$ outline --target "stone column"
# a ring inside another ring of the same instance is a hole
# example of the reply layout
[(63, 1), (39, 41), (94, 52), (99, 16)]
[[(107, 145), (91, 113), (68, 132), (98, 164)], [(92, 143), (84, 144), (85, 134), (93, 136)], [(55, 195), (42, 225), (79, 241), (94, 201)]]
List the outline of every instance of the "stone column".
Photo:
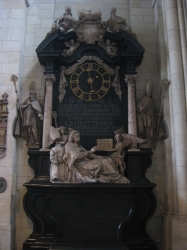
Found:
[(52, 124), (52, 100), (53, 88), (53, 84), (56, 80), (54, 75), (45, 75), (44, 78), (46, 81), (45, 95), (44, 112), (43, 130), (42, 145), (42, 149), (41, 147), (40, 151), (48, 151), (50, 150), (48, 145), (49, 145), (50, 138), (49, 135), (50, 127)]
[[(125, 80), (127, 84), (128, 88), (128, 133), (133, 135), (137, 136), (137, 127), (136, 112), (136, 108), (135, 93), (136, 75), (125, 75)], [(134, 145), (133, 148), (135, 148), (138, 146)]]
[(168, 39), (168, 50), (170, 67), (171, 83), (171, 100), (173, 112), (173, 129), (175, 146), (174, 151), (176, 162), (176, 177), (174, 181), (176, 182), (177, 203), (176, 210), (178, 216), (182, 216), (187, 215), (187, 206), (186, 202), (187, 196), (187, 178), (186, 174), (187, 158), (186, 150), (187, 146), (187, 132), (186, 115), (185, 92), (184, 76), (182, 58), (180, 39), (179, 26), (177, 8), (177, 0), (165, 0), (166, 27), (167, 31)]

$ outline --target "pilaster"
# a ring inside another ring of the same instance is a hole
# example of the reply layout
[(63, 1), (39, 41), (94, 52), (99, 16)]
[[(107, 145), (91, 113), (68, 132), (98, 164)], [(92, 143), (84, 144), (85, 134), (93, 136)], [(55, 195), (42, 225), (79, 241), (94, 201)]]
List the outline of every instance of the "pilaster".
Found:
[(43, 131), (42, 143), (42, 147), (41, 151), (49, 151), (49, 142), (50, 140), (49, 135), (50, 127), (52, 124), (52, 98), (53, 88), (53, 84), (56, 80), (55, 76), (53, 75), (45, 75), (44, 78), (46, 82), (45, 87), (45, 97), (44, 110), (44, 114)]

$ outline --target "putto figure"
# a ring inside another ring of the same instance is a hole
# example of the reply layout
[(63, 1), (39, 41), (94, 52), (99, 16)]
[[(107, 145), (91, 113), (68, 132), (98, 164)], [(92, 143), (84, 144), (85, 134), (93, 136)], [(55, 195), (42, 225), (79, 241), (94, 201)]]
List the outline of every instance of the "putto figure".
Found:
[(117, 56), (117, 47), (115, 46), (116, 44), (115, 42), (111, 42), (108, 38), (105, 43), (103, 42), (99, 43), (98, 45), (102, 47), (111, 58), (115, 56)]
[(23, 137), (27, 142), (27, 146), (30, 147), (37, 145), (39, 146), (41, 141), (42, 121), (44, 117), (43, 118), (42, 112), (42, 108), (37, 98), (36, 97), (37, 91), (37, 87), (35, 82), (31, 82), (30, 86), (29, 87), (30, 97), (27, 98), (21, 106), (19, 112), (16, 122), (14, 131), (14, 135)]
[(125, 19), (116, 15), (117, 10), (114, 6), (111, 10), (111, 14), (110, 18), (107, 22), (107, 24), (109, 31), (115, 32), (119, 32), (119, 29), (124, 30), (131, 34), (134, 38), (137, 38), (135, 34), (132, 31), (130, 26), (128, 25), (127, 24)]
[(114, 149), (110, 150), (110, 156), (118, 170), (121, 175), (124, 175), (124, 171), (126, 168), (125, 161), (124, 163), (125, 152), (125, 148), (130, 147), (128, 146), (134, 143), (140, 143), (138, 144), (145, 142), (145, 140), (130, 134), (126, 134), (126, 133), (121, 134), (123, 127), (121, 128), (121, 132), (119, 128), (114, 137), (115, 145)]

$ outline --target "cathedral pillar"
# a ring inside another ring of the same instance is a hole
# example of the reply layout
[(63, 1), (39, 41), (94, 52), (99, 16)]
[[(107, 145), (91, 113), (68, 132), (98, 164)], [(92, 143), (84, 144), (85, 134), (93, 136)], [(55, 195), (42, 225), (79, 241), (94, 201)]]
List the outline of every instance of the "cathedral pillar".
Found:
[[(182, 249), (186, 248), (187, 242), (187, 238), (184, 232), (186, 232), (187, 228), (186, 218), (187, 214), (187, 169), (186, 171), (187, 163), (187, 156), (186, 152), (187, 144), (187, 135), (186, 112), (185, 85), (182, 55), (181, 39), (180, 37), (179, 22), (177, 0), (164, 0), (163, 3), (165, 7), (166, 25), (166, 31), (168, 44), (168, 52), (170, 68), (170, 89), (171, 97), (170, 108), (172, 112), (173, 133), (172, 138), (174, 140), (173, 145), (175, 145), (173, 152), (175, 161), (173, 165), (175, 165), (174, 172), (174, 185), (176, 193), (175, 208), (175, 214), (171, 222), (171, 235), (170, 240), (172, 249), (178, 249), (178, 245)], [(170, 232), (167, 230), (167, 234)]]
[[(135, 94), (136, 76), (137, 75), (125, 75), (125, 80), (127, 84), (128, 90), (128, 133), (133, 135), (137, 136), (137, 128), (136, 111), (136, 107)], [(137, 145), (134, 144), (130, 147), (133, 148), (137, 148)]]
[(41, 151), (48, 151), (49, 149), (49, 142), (50, 140), (49, 135), (50, 127), (52, 124), (52, 100), (53, 88), (53, 84), (56, 80), (54, 75), (45, 75), (44, 78), (46, 81), (45, 95), (44, 112), (43, 130), (42, 143), (42, 147)]
[(177, 200), (177, 204), (176, 211), (178, 215), (186, 215), (187, 213), (186, 199), (187, 195), (187, 180), (186, 176), (187, 156), (186, 152), (187, 144), (187, 134), (186, 115), (185, 92), (184, 76), (183, 71), (182, 56), (180, 42), (180, 38), (178, 18), (177, 11), (177, 4), (175, 0), (165, 0), (166, 25), (167, 32), (168, 38), (168, 50), (170, 66), (171, 86), (171, 100), (173, 113), (174, 135), (175, 147), (176, 171), (176, 178), (175, 180), (176, 184)]

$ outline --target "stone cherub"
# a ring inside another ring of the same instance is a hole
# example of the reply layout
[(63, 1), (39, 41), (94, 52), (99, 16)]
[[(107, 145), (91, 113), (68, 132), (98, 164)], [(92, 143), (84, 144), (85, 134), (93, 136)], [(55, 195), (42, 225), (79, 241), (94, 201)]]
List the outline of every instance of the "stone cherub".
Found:
[(112, 42), (108, 39), (107, 38), (105, 44), (104, 42), (100, 42), (98, 45), (102, 47), (111, 58), (115, 56), (117, 56), (117, 47), (115, 45), (117, 44), (114, 42)]
[(120, 174), (123, 175), (124, 175), (124, 171), (126, 168), (125, 162), (124, 161), (125, 153), (125, 149), (127, 146), (128, 148), (130, 144), (137, 143), (141, 143), (145, 142), (145, 140), (130, 134), (126, 134), (126, 133), (121, 134), (122, 129), (123, 131), (123, 126), (120, 130), (116, 131), (114, 138), (115, 144), (114, 149), (110, 150), (109, 152), (112, 159)]
[(71, 56), (78, 47), (79, 47), (80, 43), (81, 42), (75, 42), (72, 38), (69, 42), (67, 41), (64, 42), (64, 44), (70, 49), (65, 50), (67, 49), (64, 49), (62, 55), (66, 57)]
[(119, 29), (124, 30), (128, 32), (130, 34), (135, 38), (137, 38), (135, 34), (132, 31), (130, 26), (128, 25), (127, 24), (125, 19), (116, 15), (117, 10), (114, 6), (111, 10), (111, 14), (110, 18), (107, 22), (107, 24), (109, 31), (115, 32), (119, 32)]

